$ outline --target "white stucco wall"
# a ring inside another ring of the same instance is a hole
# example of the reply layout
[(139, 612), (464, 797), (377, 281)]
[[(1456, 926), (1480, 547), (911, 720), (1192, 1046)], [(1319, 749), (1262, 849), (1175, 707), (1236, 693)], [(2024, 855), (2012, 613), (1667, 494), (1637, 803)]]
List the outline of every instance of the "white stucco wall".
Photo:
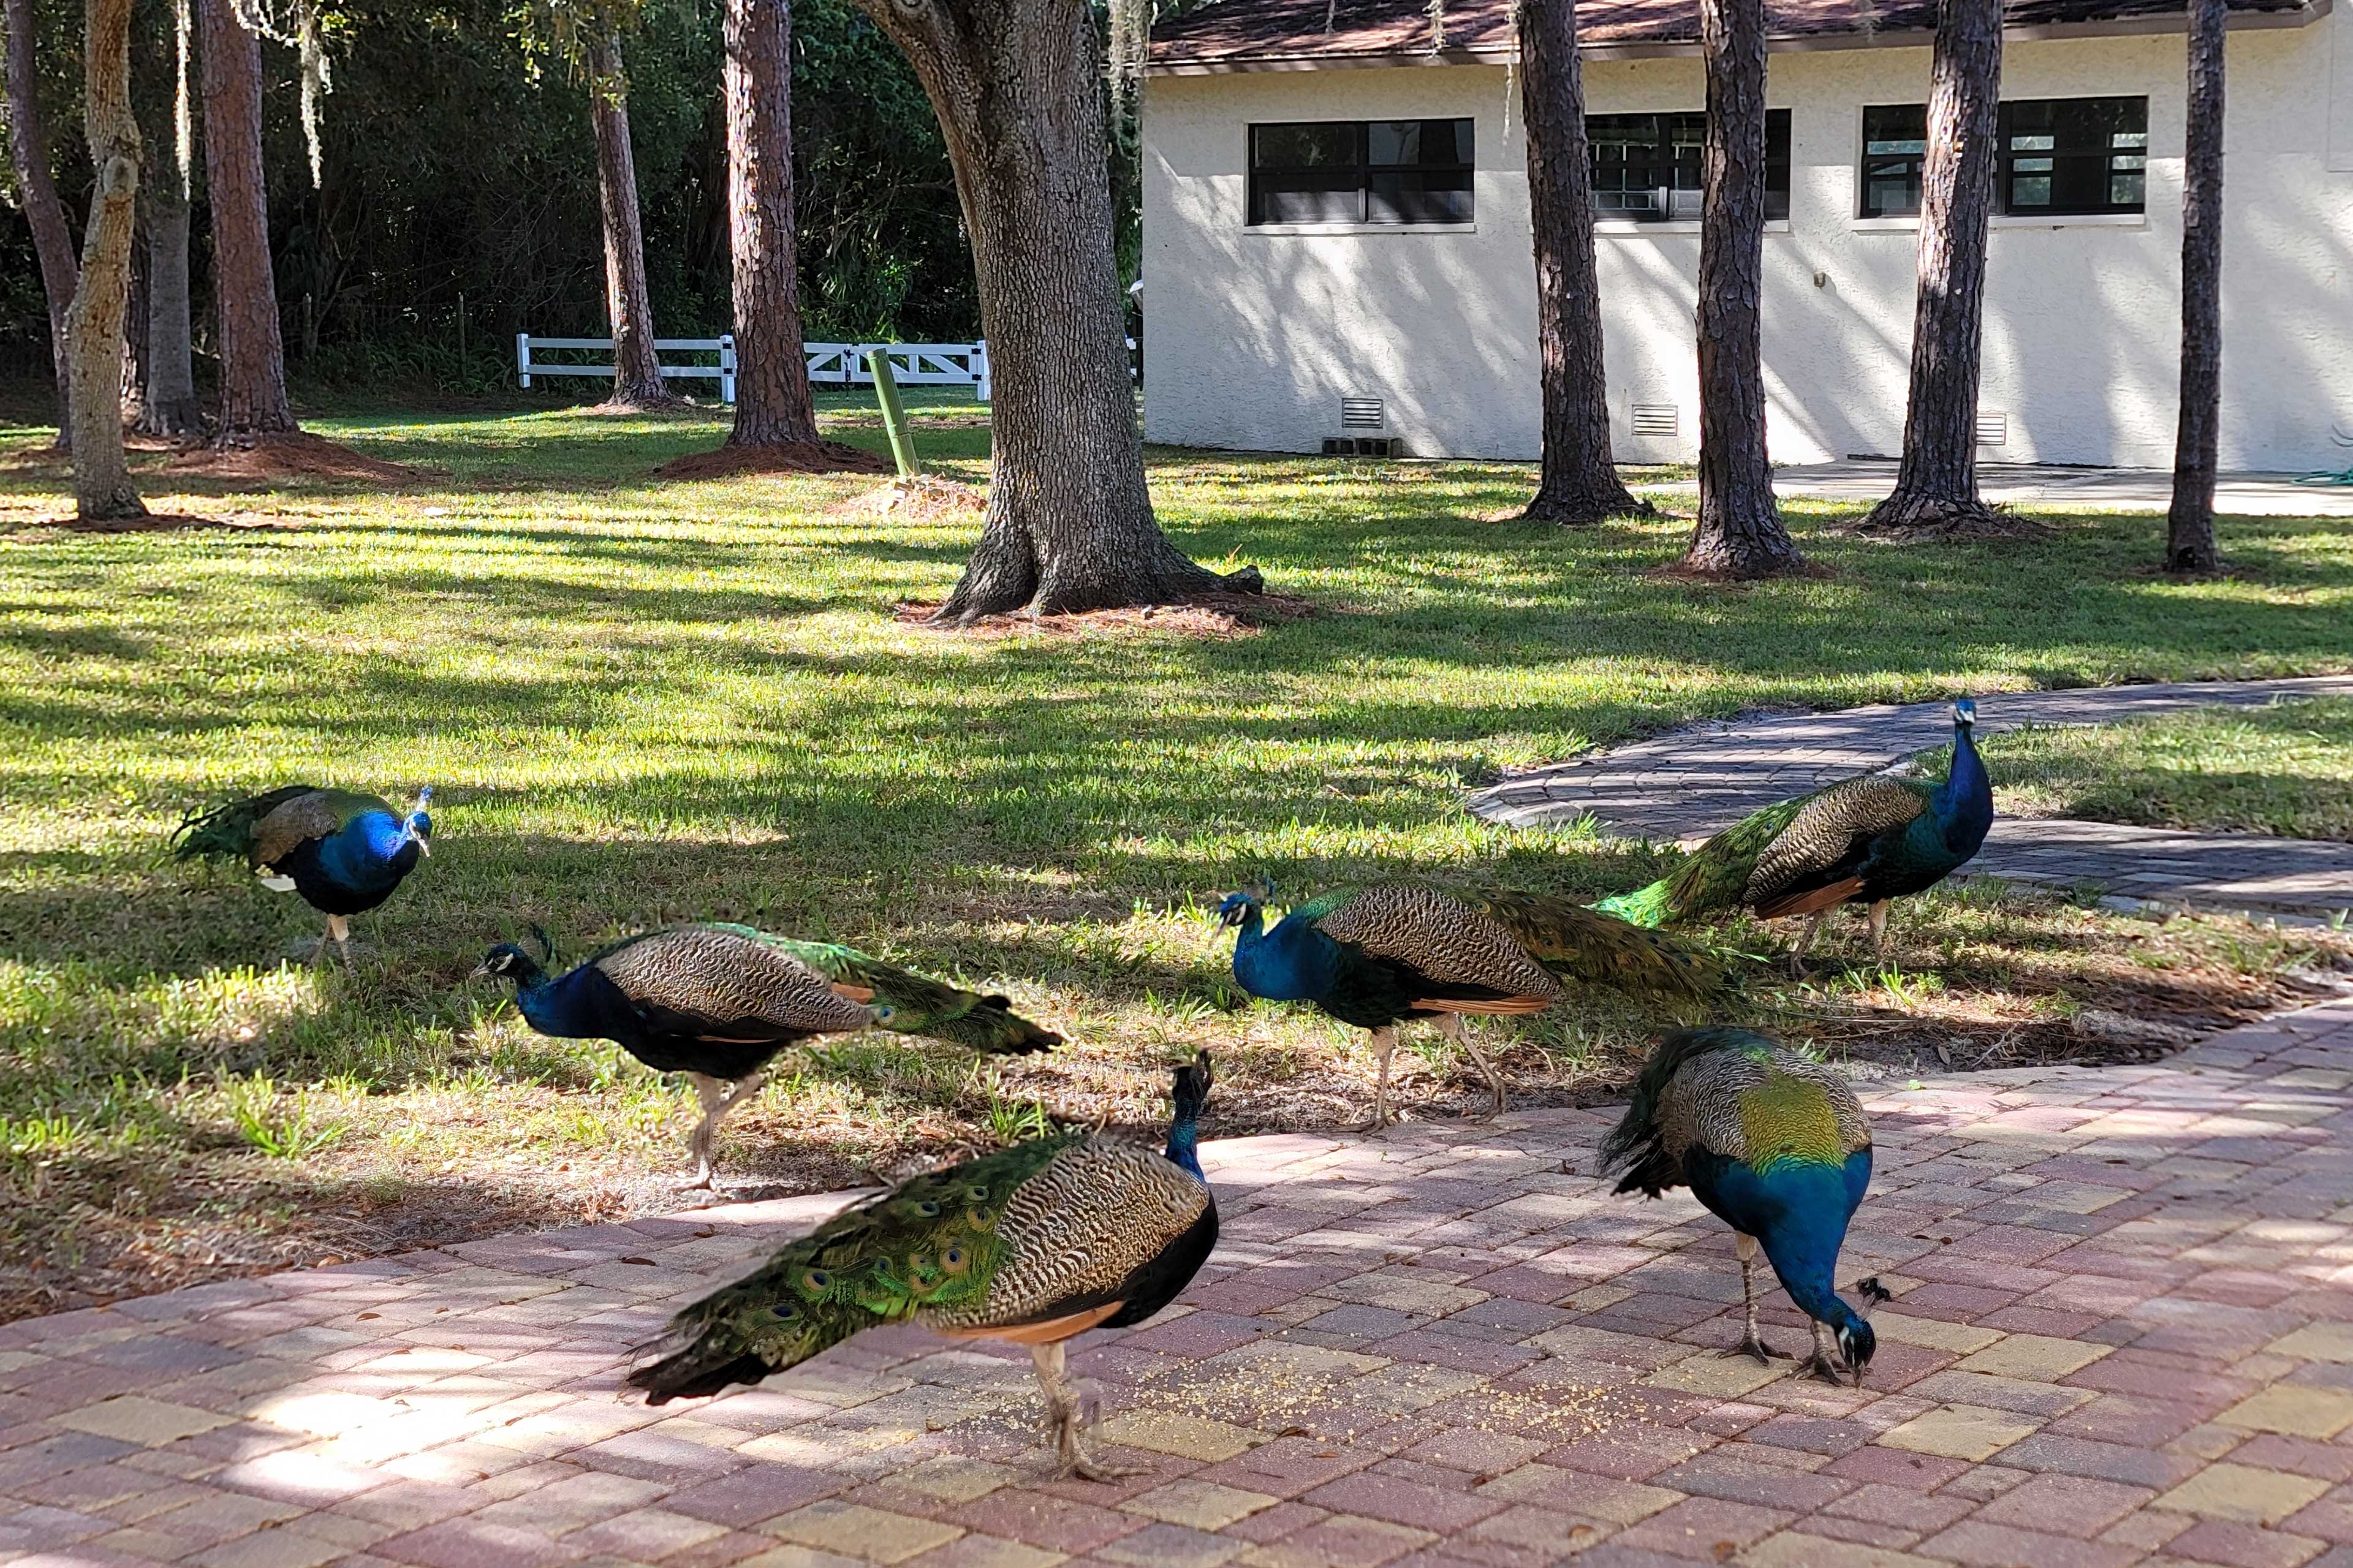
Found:
[[(1384, 397), (1391, 433), (1419, 455), (1533, 458), (1539, 449), (1531, 239), (1519, 116), (1500, 68), (1414, 66), (1150, 79), (1146, 89), (1144, 206), (1146, 437), (1161, 443), (1308, 452), (1339, 434), (1342, 396)], [(1996, 222), (1989, 259), (1981, 406), (2009, 416), (2009, 440), (1982, 451), (1988, 459), (2165, 467), (2171, 462), (2177, 374), (2185, 44), (2162, 37), (2012, 42), (2005, 54), (2005, 99), (2147, 94), (2150, 151), (2145, 217)], [(2331, 424), (2353, 430), (2353, 4), (2309, 27), (2233, 34), (2229, 41), (2222, 464), (2235, 469), (2342, 467)], [(1766, 236), (1765, 355), (1772, 457), (1791, 463), (1897, 451), (1901, 442), (1914, 288), (1915, 232), (1908, 223), (1855, 219), (1862, 105), (1925, 100), (1929, 60), (1925, 46), (1773, 55), (1768, 102), (1792, 110), (1792, 219)], [(1254, 121), (1469, 116), (1476, 121), (1475, 227), (1435, 232), (1267, 233), (1246, 228), (1245, 128)], [(1687, 460), (1696, 453), (1695, 226), (1652, 226), (1599, 237), (1614, 437), (1621, 460)], [(1697, 59), (1589, 60), (1589, 112), (1697, 110), (1704, 98)], [(1630, 416), (1635, 403), (1678, 406), (1678, 438), (1636, 438)]]

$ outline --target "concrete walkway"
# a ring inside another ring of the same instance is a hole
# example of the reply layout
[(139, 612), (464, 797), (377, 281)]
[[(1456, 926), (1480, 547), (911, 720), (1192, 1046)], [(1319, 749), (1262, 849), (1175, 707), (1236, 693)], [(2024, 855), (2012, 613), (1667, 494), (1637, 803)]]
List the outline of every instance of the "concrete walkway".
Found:
[[(1949, 703), (1941, 701), (1736, 720), (1698, 725), (1512, 777), (1471, 797), (1468, 809), (1483, 819), (1518, 826), (1573, 822), (1589, 814), (1620, 835), (1694, 844), (1754, 810), (1852, 774), (1892, 767), (1950, 738)], [(1969, 873), (2063, 887), (2096, 885), (2114, 896), (2153, 903), (2316, 918), (2353, 906), (2353, 846), (2244, 834), (2180, 832), (2078, 821), (1999, 819)], [(2353, 675), (2259, 681), (2185, 683), (1984, 695), (1979, 700), (1980, 738), (2026, 725), (2086, 724), (2126, 721), (2206, 705), (2254, 705), (2284, 697), (2353, 695)]]
[[(2170, 504), (2170, 470), (2081, 468), (2031, 464), (1982, 463), (1979, 468), (1980, 492), (1988, 503), (2072, 511), (2123, 510), (2163, 513)], [(2353, 485), (2299, 485), (2296, 474), (2232, 473), (2220, 477), (2215, 507), (2220, 515), (2353, 517)], [(1894, 460), (1852, 459), (1841, 462), (1777, 468), (1774, 478), (1777, 493), (1786, 497), (1874, 503), (1893, 491), (1897, 466)]]
[[(1488, 1127), (1413, 1125), (1371, 1142), (1273, 1136), (1209, 1145), (1226, 1237), (1178, 1308), (1073, 1358), (1102, 1395), (1103, 1457), (1143, 1471), (1117, 1486), (1037, 1479), (1028, 1364), (902, 1329), (860, 1339), (755, 1390), (654, 1411), (618, 1391), (619, 1374), (668, 1312), (841, 1201), (819, 1197), (484, 1242), (385, 1260), (198, 1288), (0, 1330), (0, 1560), (47, 1568), (187, 1563), (205, 1568), (548, 1568), (552, 1566), (1038, 1568), (1062, 1563), (1256, 1568), (1641, 1568), (1729, 1562), (1775, 1568), (2353, 1564), (2353, 1012), (2342, 1003), (2225, 1034), (2165, 1064), (1957, 1075), (1873, 1097), (1879, 1177), (1845, 1251), (1841, 1279), (1875, 1272), (1896, 1292), (1865, 1387), (1832, 1387), (1717, 1353), (1739, 1336), (1730, 1237), (1692, 1201), (1613, 1198), (1590, 1173), (1605, 1112), (1533, 1110)], [(1778, 1299), (1767, 1339), (1788, 1350), (1807, 1337)]]

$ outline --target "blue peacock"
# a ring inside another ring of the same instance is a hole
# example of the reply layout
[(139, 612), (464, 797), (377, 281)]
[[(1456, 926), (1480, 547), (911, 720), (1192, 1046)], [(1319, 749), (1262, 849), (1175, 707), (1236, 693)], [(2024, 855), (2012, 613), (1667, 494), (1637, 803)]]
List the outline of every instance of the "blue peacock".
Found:
[(1668, 925), (1744, 907), (1764, 920), (1805, 914), (1809, 921), (1788, 960), (1792, 975), (1804, 974), (1803, 956), (1826, 912), (1850, 901), (1867, 904), (1874, 952), (1883, 952), (1889, 900), (1926, 890), (1976, 856), (1994, 820), (1989, 778), (1974, 742), (1975, 703), (1964, 697), (1953, 704), (1954, 738), (1948, 775), (1937, 783), (1878, 773), (1851, 778), (1754, 813), (1712, 837), (1670, 875), (1640, 889), (1601, 900), (1593, 907), (1647, 928)]
[(1490, 1083), (1493, 1116), (1506, 1104), (1504, 1082), (1462, 1024), (1463, 1014), (1533, 1015), (1561, 1002), (1573, 984), (1600, 985), (1657, 1000), (1694, 1001), (1713, 994), (1723, 978), (1715, 964), (1680, 942), (1565, 900), (1522, 894), (1449, 892), (1418, 885), (1390, 884), (1330, 891), (1293, 908), (1270, 931), (1262, 921), (1271, 883), (1227, 895), (1219, 910), (1221, 923), (1238, 930), (1232, 972), (1244, 991), (1260, 999), (1307, 1001), (1329, 1016), (1369, 1031), (1379, 1067), (1371, 1131), (1389, 1123), (1388, 1075), (1401, 1021), (1433, 1017), (1440, 1032), (1467, 1050)]
[(1175, 1071), (1166, 1149), (1158, 1152), (1113, 1138), (1071, 1132), (1033, 1141), (917, 1178), (840, 1215), (776, 1253), (757, 1272), (684, 1309), (671, 1321), (667, 1355), (630, 1374), (653, 1405), (762, 1381), (870, 1328), (912, 1320), (950, 1338), (991, 1339), (1029, 1347), (1044, 1394), (1060, 1474), (1111, 1480), (1127, 1473), (1089, 1461), (1081, 1446), (1083, 1402), (1065, 1377), (1065, 1344), (1092, 1327), (1124, 1327), (1151, 1319), (1189, 1283), (1218, 1241), (1218, 1210), (1198, 1159), (1198, 1121), (1213, 1081), (1208, 1056)]
[[(700, 1187), (712, 1184), (712, 1147), (720, 1121), (762, 1088), (769, 1061), (785, 1047), (819, 1035), (877, 1028), (934, 1038), (987, 1054), (1024, 1054), (1050, 1049), (1062, 1038), (1010, 1011), (1009, 998), (962, 990), (838, 944), (800, 942), (740, 924), (702, 923), (670, 927), (626, 938), (597, 952), (560, 977), (551, 977), (527, 952), (511, 943), (492, 947), (474, 973), (506, 977), (515, 984), (518, 1010), (538, 1033), (557, 1037), (613, 1039), (649, 1068), (685, 1074), (697, 1089), (703, 1114), (690, 1140)], [(543, 954), (554, 958), (542, 932)]]
[(1833, 1277), (1847, 1229), (1869, 1186), (1873, 1158), (1869, 1122), (1846, 1080), (1826, 1067), (1747, 1029), (1715, 1026), (1666, 1036), (1643, 1068), (1624, 1117), (1601, 1144), (1602, 1172), (1626, 1172), (1615, 1191), (1656, 1196), (1682, 1184), (1735, 1231), (1744, 1296), (1746, 1334), (1738, 1349), (1770, 1363), (1757, 1323), (1754, 1263), (1760, 1247), (1792, 1301), (1811, 1319), (1815, 1348), (1808, 1370), (1834, 1384), (1841, 1380), (1831, 1352), (1833, 1342), (1858, 1387), (1876, 1346), (1866, 1310), (1888, 1295), (1875, 1277), (1857, 1283), (1867, 1308), (1860, 1312), (1835, 1292)]
[[(404, 816), (378, 795), (294, 784), (187, 816), (175, 836), (174, 853), (178, 859), (211, 858), (243, 862), (272, 890), (296, 893), (326, 918), (327, 931), (348, 968), (353, 967), (349, 949), (349, 917), (375, 909), (389, 898), (429, 849), (434, 826), (427, 809), (433, 792), (429, 785), (419, 789), (415, 809)], [(322, 939), (312, 961), (323, 958), (328, 943)]]

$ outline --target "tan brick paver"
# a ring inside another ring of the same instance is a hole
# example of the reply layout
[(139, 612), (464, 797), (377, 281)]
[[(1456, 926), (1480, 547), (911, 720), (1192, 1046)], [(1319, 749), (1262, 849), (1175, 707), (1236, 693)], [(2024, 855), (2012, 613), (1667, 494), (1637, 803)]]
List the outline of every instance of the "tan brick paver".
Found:
[[(1873, 1092), (1879, 1173), (1840, 1276), (1880, 1275), (1896, 1292), (1866, 1386), (1835, 1388), (1736, 1356), (1738, 1285), (1726, 1234), (1689, 1199), (1620, 1201), (1585, 1173), (1610, 1110), (1525, 1111), (1492, 1125), (1415, 1124), (1372, 1141), (1289, 1135), (1207, 1145), (1227, 1237), (1181, 1303), (1150, 1326), (1090, 1340), (1071, 1359), (1101, 1404), (1103, 1457), (1142, 1472), (1118, 1484), (1043, 1481), (1027, 1358), (898, 1329), (865, 1337), (758, 1389), (654, 1412), (622, 1393), (618, 1375), (670, 1310), (839, 1205), (839, 1195), (724, 1207), (216, 1285), (0, 1328), (0, 1562), (32, 1568), (840, 1568), (876, 1562), (925, 1567), (1631, 1568), (1724, 1561), (1770, 1568), (2353, 1567), (2353, 1005), (2338, 1004), (2231, 1032), (2167, 1062), (2000, 1070)], [(1766, 1308), (1767, 1342), (1806, 1349), (1802, 1321), (1777, 1295)]]

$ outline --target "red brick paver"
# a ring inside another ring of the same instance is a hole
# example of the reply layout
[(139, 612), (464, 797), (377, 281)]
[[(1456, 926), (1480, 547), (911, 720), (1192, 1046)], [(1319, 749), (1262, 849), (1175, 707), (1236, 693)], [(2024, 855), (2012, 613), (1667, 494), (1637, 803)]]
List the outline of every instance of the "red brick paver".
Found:
[[(1183, 1302), (1145, 1329), (1092, 1339), (1073, 1360), (1101, 1400), (1103, 1456), (1140, 1473), (1113, 1486), (1042, 1479), (1027, 1360), (905, 1330), (868, 1336), (757, 1389), (653, 1411), (619, 1393), (618, 1373), (670, 1312), (844, 1201), (816, 1197), (540, 1235), (193, 1289), (0, 1328), (0, 1563), (78, 1568), (187, 1562), (200, 1568), (833, 1568), (860, 1563), (1039, 1568), (1060, 1563), (1262, 1568), (1743, 1563), (1760, 1568), (2353, 1564), (2353, 1003), (2241, 1028), (2162, 1064), (1954, 1076), (1871, 1096), (1880, 1158), (1841, 1277), (1877, 1273), (1893, 1290), (1868, 1387), (1838, 1390), (1719, 1352), (1738, 1338), (1736, 1279), (1725, 1234), (1690, 1202), (1616, 1200), (1588, 1173), (1608, 1111), (1527, 1111), (1490, 1126), (1420, 1125), (1360, 1142), (1288, 1135), (1208, 1145), (1228, 1237)], [(1778, 1297), (1766, 1312), (1768, 1342), (1802, 1349), (1800, 1320)]]

